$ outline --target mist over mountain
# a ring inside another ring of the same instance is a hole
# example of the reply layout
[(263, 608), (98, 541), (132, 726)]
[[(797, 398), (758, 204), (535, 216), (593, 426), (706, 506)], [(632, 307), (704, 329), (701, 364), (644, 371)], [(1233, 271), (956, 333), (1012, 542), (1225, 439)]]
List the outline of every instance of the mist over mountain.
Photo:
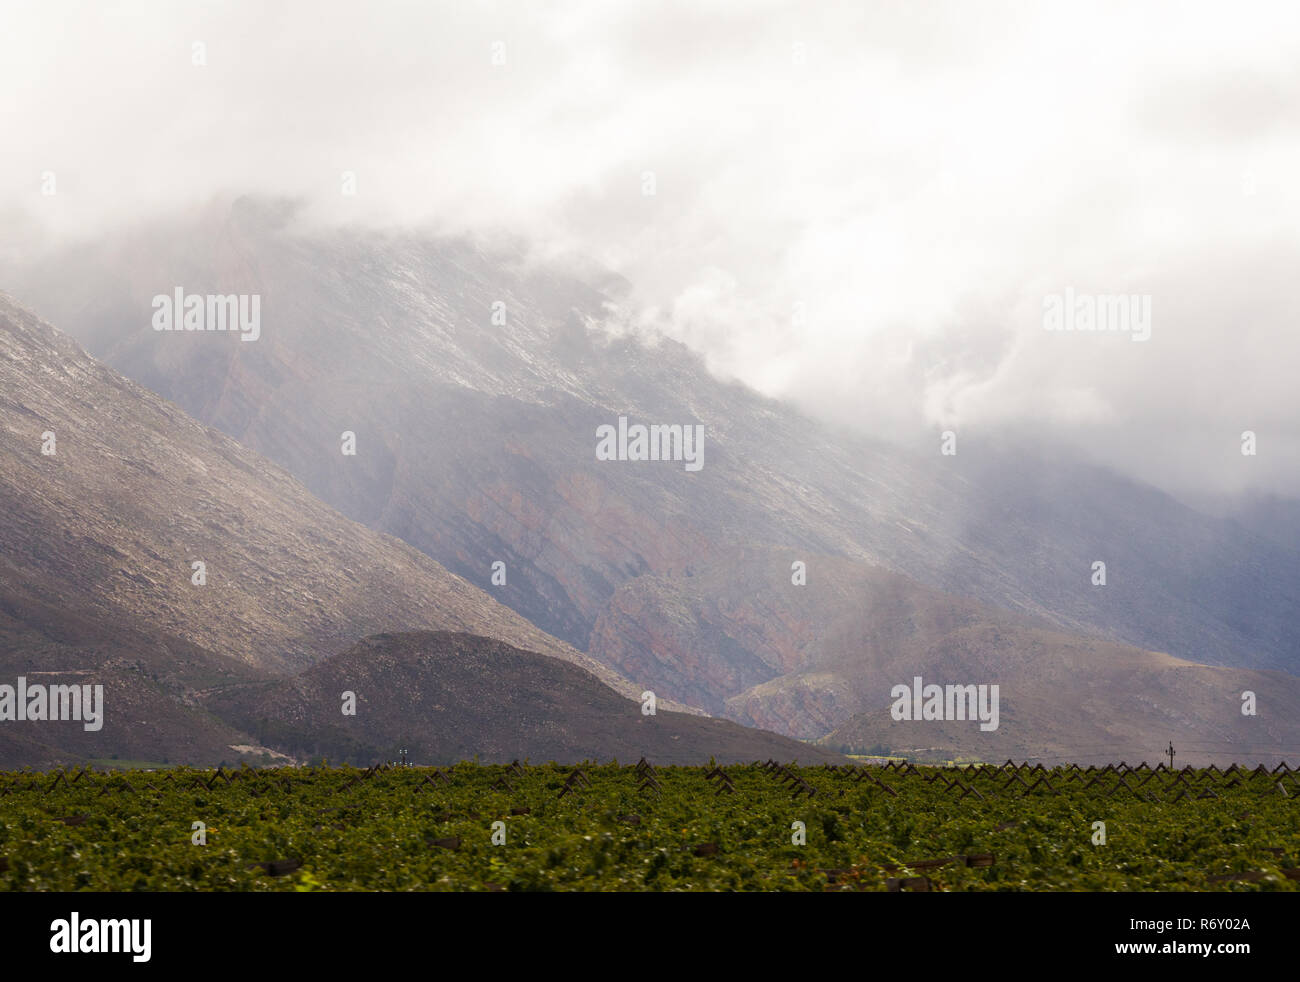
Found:
[[(59, 284), (19, 278), (25, 296), (117, 368), (288, 469), (325, 501), (357, 520), (398, 536), (480, 585), (495, 559), (515, 573), (496, 594), (534, 623), (582, 649), (612, 589), (640, 571), (672, 569), (740, 540), (841, 555), (890, 567), (946, 591), (1043, 617), (1062, 627), (1206, 662), (1286, 669), (1300, 659), (1300, 633), (1288, 612), (1300, 601), (1300, 542), (1196, 511), (1164, 494), (1046, 444), (978, 430), (958, 434), (957, 454), (943, 457), (938, 431), (905, 447), (827, 426), (736, 384), (720, 382), (681, 344), (627, 332), (608, 306), (618, 298), (528, 256), (409, 232), (298, 231), (285, 204), (240, 198), (228, 213), (130, 233), (58, 258)], [(179, 285), (193, 293), (260, 293), (266, 336), (246, 345), (222, 337), (159, 334), (150, 328), (151, 299)], [(595, 429), (623, 415), (633, 422), (705, 425), (707, 463), (697, 475), (661, 463), (602, 465), (594, 458)], [(358, 456), (340, 457), (336, 443), (342, 430), (358, 433)], [(1107, 562), (1107, 587), (1090, 585), (1095, 561)]]
[[(11, 135), (0, 170), (0, 663), (52, 679), (97, 675), (132, 722), (115, 735), (11, 726), (0, 688), (0, 723), (15, 760), (110, 752), (173, 757), (188, 728), (195, 760), (267, 740), (377, 754), (460, 668), (448, 652), (497, 664), (497, 690), (464, 688), (500, 722), (564, 694), (513, 688), (548, 674), (603, 707), (607, 694), (567, 675), (569, 664), (629, 699), (834, 747), (894, 746), (947, 755), (1129, 754), (1177, 737), (1190, 753), (1265, 754), (1290, 743), (1300, 665), (1300, 294), (1293, 288), (1300, 251), (1300, 7), (1267, 0), (1228, 15), (1211, 3), (804, 4), (793, 0), (380, 6), (294, 0), (249, 10), (147, 0), (84, 9), (54, 1), (8, 9), (0, 36), (0, 104)], [(347, 736), (311, 698), (294, 704), (307, 729), (271, 733), (241, 699), (263, 686), (285, 698), (373, 655), (410, 692), (390, 723)], [(924, 675), (938, 684), (999, 686), (1006, 712), (989, 732), (931, 718), (928, 738), (890, 713), (893, 687)], [(559, 753), (595, 752), (576, 728), (487, 731), (464, 712), (459, 749), (441, 733), (430, 753), (532, 739)], [(588, 721), (610, 747), (623, 708)]]
[[(559, 11), (529, 3), (400, 5), (365, 13), (331, 0), (297, 0), (237, 13), (194, 3), (135, 0), (73, 15), (59, 2), (15, 6), (0, 37), (0, 90), (13, 137), (0, 163), (0, 266), (39, 261), (56, 277), (58, 253), (141, 223), (179, 220), (214, 195), (255, 193), (304, 199), (320, 223), (515, 236), (539, 254), (587, 255), (626, 279), (629, 315), (687, 344), (710, 368), (872, 438), (1024, 428), (1065, 456), (1082, 454), (1173, 493), (1256, 491), (1300, 497), (1300, 411), (1296, 391), (1300, 199), (1292, 176), (1300, 163), (1300, 9), (1277, 0), (1249, 0), (1235, 19), (1208, 2), (1073, 5), (939, 0), (925, 5), (827, 4), (814, 11), (794, 0), (617, 5), (566, 0)], [(1148, 297), (1153, 330), (1148, 341), (1044, 331), (1044, 300), (1066, 292)], [(1258, 455), (1231, 457), (1244, 429), (1260, 435)]]
[[(622, 585), (598, 622), (591, 649), (630, 677), (656, 679), (660, 688), (742, 723), (862, 752), (881, 748), (942, 761), (955, 758), (1071, 760), (1087, 753), (1137, 762), (1171, 739), (1198, 762), (1284, 758), (1300, 737), (1300, 723), (1289, 708), (1300, 703), (1300, 679), (1285, 673), (1209, 667), (1155, 652), (1066, 633), (1040, 618), (1009, 612), (925, 587), (903, 576), (834, 556), (808, 556), (806, 585), (792, 586), (782, 552), (750, 547), (693, 568), (690, 575), (644, 575)], [(997, 685), (998, 717), (986, 731), (967, 705), (963, 720), (899, 719), (891, 714), (898, 684), (911, 690), (917, 677), (926, 685)], [(1256, 695), (1258, 716), (1241, 713), (1245, 692)]]
[[(1216, 715), (1236, 712), (1233, 693), (1261, 682), (1247, 672), (1216, 677), (1224, 703), (1190, 698), (1206, 681), (1193, 663), (1295, 672), (1300, 664), (1300, 552), (1288, 526), (1200, 512), (1157, 490), (1013, 431), (962, 430), (949, 456), (937, 431), (908, 446), (831, 426), (710, 373), (700, 357), (679, 343), (630, 329), (617, 307), (625, 285), (605, 274), (539, 261), (525, 249), (421, 233), (322, 228), (299, 222), (287, 202), (245, 197), (205, 216), (140, 227), (12, 274), (16, 291), (118, 369), (288, 470), (312, 493), (354, 520), (399, 538), (611, 672), (669, 699), (797, 736), (820, 737), (887, 700), (888, 680), (911, 664), (1001, 682), (1023, 747), (1062, 749), (1084, 732), (1154, 740), (1167, 722), (1233, 746), (1245, 738)], [(151, 324), (153, 298), (179, 289), (191, 294), (255, 294), (261, 297), (261, 335), (252, 343), (224, 334), (157, 332)], [(624, 418), (633, 423), (704, 426), (703, 468), (694, 473), (677, 461), (600, 461), (595, 452), (597, 429)], [(1082, 719), (1028, 708), (1056, 698), (1091, 706)], [(893, 634), (885, 625), (921, 613), (926, 627)], [(1143, 723), (1134, 692), (1162, 708)], [(343, 433), (356, 434), (356, 456), (339, 453)], [(1062, 675), (1037, 668), (1064, 658), (1074, 668)], [(806, 564), (806, 585), (791, 582), (794, 562)], [(1105, 563), (1105, 585), (1095, 583), (1097, 561)]]
[[(284, 471), (89, 357), (71, 340), (0, 293), (0, 648), (0, 686), (102, 686), (102, 712), (93, 729), (77, 719), (14, 718), (12, 702), (0, 730), (0, 767), (37, 766), (115, 759), (165, 763), (284, 759), (311, 737), (286, 726), (267, 736), (279, 745), (262, 745), (236, 721), (204, 705), (218, 693), (261, 683), (328, 658), (387, 625), (406, 629), (456, 631), (471, 645), (487, 641), (466, 631), (529, 646), (509, 656), (528, 668), (535, 696), (583, 701), (604, 723), (570, 744), (544, 744), (555, 752), (625, 753), (629, 735), (614, 739), (618, 719), (639, 720), (642, 704), (626, 679), (542, 631), (414, 549), (349, 521), (315, 499)], [(668, 724), (681, 759), (707, 760), (712, 745), (724, 744), (739, 757), (797, 748), (793, 741), (703, 721)], [(500, 664), (492, 674), (463, 679), (457, 691), (470, 707), (517, 690)], [(483, 743), (519, 736), (505, 714), (471, 729), (458, 722), (459, 739)], [(408, 682), (368, 665), (369, 698)], [(412, 715), (403, 719), (404, 733), (431, 733), (446, 722)], [(582, 668), (566, 676), (565, 661)], [(811, 748), (809, 758), (832, 759)]]

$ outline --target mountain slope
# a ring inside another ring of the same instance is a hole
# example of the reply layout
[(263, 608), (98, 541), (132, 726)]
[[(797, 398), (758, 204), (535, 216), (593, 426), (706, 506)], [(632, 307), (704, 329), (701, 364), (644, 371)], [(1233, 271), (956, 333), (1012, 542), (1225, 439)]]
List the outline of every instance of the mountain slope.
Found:
[[(690, 575), (637, 577), (620, 587), (593, 634), (593, 644), (613, 665), (654, 689), (750, 725), (863, 751), (879, 745), (905, 751), (928, 748), (945, 760), (963, 752), (986, 759), (1093, 752), (1109, 747), (1114, 759), (1152, 757), (1170, 740), (1196, 747), (1219, 762), (1294, 755), (1300, 744), (1300, 678), (1281, 673), (1206, 666), (1110, 642), (1066, 634), (1041, 619), (999, 610), (934, 590), (899, 575), (837, 557), (805, 555), (806, 584), (791, 583), (790, 553), (750, 547), (728, 554), (715, 564), (693, 566)], [(918, 675), (929, 685), (998, 685), (1001, 715), (996, 731), (983, 732), (971, 721), (893, 720), (889, 714), (894, 685), (910, 686)], [(1242, 715), (1242, 692), (1257, 694), (1256, 716)]]
[[(957, 457), (940, 457), (937, 439), (910, 449), (832, 429), (739, 386), (718, 382), (684, 346), (618, 334), (605, 307), (617, 288), (528, 262), (522, 253), (419, 235), (301, 229), (288, 207), (241, 199), (230, 209), (102, 243), (48, 265), (56, 279), (15, 269), (25, 295), (58, 312), (110, 363), (285, 467), (339, 511), (406, 541), (471, 582), (488, 587), (492, 562), (504, 562), (508, 579), (491, 593), (546, 631), (652, 688), (638, 668), (678, 660), (682, 680), (709, 676), (761, 684), (779, 649), (727, 647), (720, 658), (705, 633), (688, 650), (672, 651), (662, 606), (628, 599), (712, 567), (714, 593), (674, 616), (699, 620), (708, 604), (750, 606), (742, 569), (727, 577), (723, 566), (739, 542), (785, 551), (789, 560), (828, 555), (904, 575), (929, 588), (1040, 621), (1058, 632), (1107, 640), (1211, 664), (1300, 671), (1300, 543), (1202, 514), (1151, 488), (1028, 443), (996, 443), (963, 432)], [(181, 285), (189, 292), (255, 293), (263, 297), (263, 335), (253, 344), (226, 336), (160, 336), (149, 328), (150, 297)], [(689, 473), (677, 462), (596, 461), (595, 428), (621, 417), (647, 422), (705, 425), (704, 469)], [(699, 705), (746, 715), (729, 682), (688, 690)], [(804, 732), (827, 719), (810, 705), (793, 712), (789, 732)], [(357, 457), (337, 453), (343, 430), (357, 433)], [(1095, 560), (1107, 562), (1108, 585), (1089, 582)], [(492, 322), (499, 303), (506, 323)]]
[(20, 676), (30, 685), (103, 685), (102, 726), (88, 731), (80, 721), (5, 721), (0, 724), (0, 769), (65, 766), (87, 761), (113, 759), (167, 763), (209, 764), (262, 759), (251, 736), (208, 713), (197, 701), (197, 694), (209, 688), (266, 679), (264, 672), (160, 632), (124, 612), (79, 608), (51, 582), (40, 584), (25, 576), (23, 586), (15, 586), (15, 569), (0, 558), (0, 684), (15, 686)]
[[(574, 662), (631, 696), (642, 690), (559, 641), (409, 546), (343, 518), (316, 499), (283, 471), (91, 358), (74, 343), (0, 293), (0, 684), (51, 682), (105, 685), (104, 726), (92, 733), (78, 723), (12, 719), (0, 724), (0, 766), (43, 766), (109, 757), (210, 763), (238, 759), (251, 737), (208, 713), (197, 700), (212, 688), (257, 681), (319, 661), (375, 631), (395, 629), (465, 629), (523, 644), (547, 657)], [(195, 561), (206, 563), (206, 582), (195, 583)]]
[[(590, 759), (634, 761), (643, 755), (656, 764), (724, 763), (769, 758), (815, 763), (840, 761), (839, 755), (768, 732), (747, 729), (731, 722), (662, 710), (646, 716), (640, 703), (622, 697), (579, 668), (484, 638), (447, 631), (374, 636), (290, 679), (221, 689), (206, 700), (211, 711), (250, 731), (261, 742), (299, 756), (363, 762), (394, 757), (399, 749), (408, 749), (416, 763), (445, 764), (476, 757), (483, 762), (508, 762), (516, 758), (569, 763)], [(356, 715), (343, 715), (342, 693), (356, 693)]]
[[(279, 670), (301, 667), (369, 633), (403, 627), (471, 630), (600, 668), (404, 543), (344, 519), (314, 498), (290, 476), (229, 438), (190, 419), (180, 409), (97, 363), (70, 340), (0, 295), (0, 514), (0, 541), (7, 564), (6, 581), (38, 580), (56, 591), (59, 599), (148, 623), (152, 628), (252, 665)], [(196, 586), (193, 562), (205, 563), (206, 584)], [(54, 433), (53, 454), (42, 454), (45, 433)]]

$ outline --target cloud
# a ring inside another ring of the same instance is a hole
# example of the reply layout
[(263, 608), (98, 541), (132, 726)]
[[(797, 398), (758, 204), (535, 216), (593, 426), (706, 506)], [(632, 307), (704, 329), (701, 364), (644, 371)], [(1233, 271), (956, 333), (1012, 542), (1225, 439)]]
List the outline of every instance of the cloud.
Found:
[[(1300, 494), (1300, 404), (1293, 381), (1300, 359), (1293, 280), (1299, 254), (1300, 12), (1292, 3), (905, 4), (693, 3), (644, 5), (289, 2), (260, 7), (206, 3), (9, 3), (0, 37), (0, 109), (8, 134), (0, 169), (0, 256), (200, 204), (218, 192), (262, 191), (310, 198), (319, 220), (427, 224), (450, 233), (495, 230), (592, 257), (628, 277), (645, 317), (706, 353), (712, 367), (822, 415), (890, 437), (924, 428), (1012, 426), (1076, 446), (1164, 486), (1229, 489), (1247, 485)], [(1152, 295), (1152, 339), (1052, 334), (1041, 329), (1042, 297), (1065, 290)], [(1225, 471), (1220, 452), (1249, 427), (1269, 434), (1248, 474)], [(355, 173), (357, 196), (339, 194), (343, 171)], [(40, 194), (44, 173), (57, 176), (57, 195)]]

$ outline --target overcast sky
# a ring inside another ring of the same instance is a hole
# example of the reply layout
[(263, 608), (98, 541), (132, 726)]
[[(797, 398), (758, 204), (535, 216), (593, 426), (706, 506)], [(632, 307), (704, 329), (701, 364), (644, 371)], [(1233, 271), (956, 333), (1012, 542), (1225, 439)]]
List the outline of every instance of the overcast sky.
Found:
[[(0, 10), (0, 249), (11, 254), (203, 202), (214, 194), (254, 190), (309, 196), (323, 219), (431, 224), (448, 232), (498, 230), (530, 238), (541, 250), (576, 251), (614, 267), (634, 284), (634, 315), (702, 350), (715, 370), (877, 434), (1015, 427), (1074, 446), (1168, 488), (1217, 493), (1245, 487), (1300, 493), (1300, 4), (916, 2), (544, 3), (133, 2), (86, 4), (5, 1)], [(1151, 338), (1044, 331), (1044, 296), (1075, 292), (1151, 296)], [(1258, 432), (1258, 457), (1241, 457), (1240, 436)], [(356, 172), (357, 196), (340, 195), (340, 172)], [(41, 195), (43, 173), (54, 172), (58, 194)]]

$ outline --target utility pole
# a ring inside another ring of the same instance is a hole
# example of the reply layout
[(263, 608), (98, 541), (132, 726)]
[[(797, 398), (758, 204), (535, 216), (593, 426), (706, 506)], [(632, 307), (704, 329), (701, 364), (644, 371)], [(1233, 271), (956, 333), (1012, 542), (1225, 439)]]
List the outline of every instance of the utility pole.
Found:
[(1170, 770), (1172, 771), (1174, 768), (1174, 763), (1175, 751), (1171, 741), (1168, 748), (1168, 752), (1170, 759)]

